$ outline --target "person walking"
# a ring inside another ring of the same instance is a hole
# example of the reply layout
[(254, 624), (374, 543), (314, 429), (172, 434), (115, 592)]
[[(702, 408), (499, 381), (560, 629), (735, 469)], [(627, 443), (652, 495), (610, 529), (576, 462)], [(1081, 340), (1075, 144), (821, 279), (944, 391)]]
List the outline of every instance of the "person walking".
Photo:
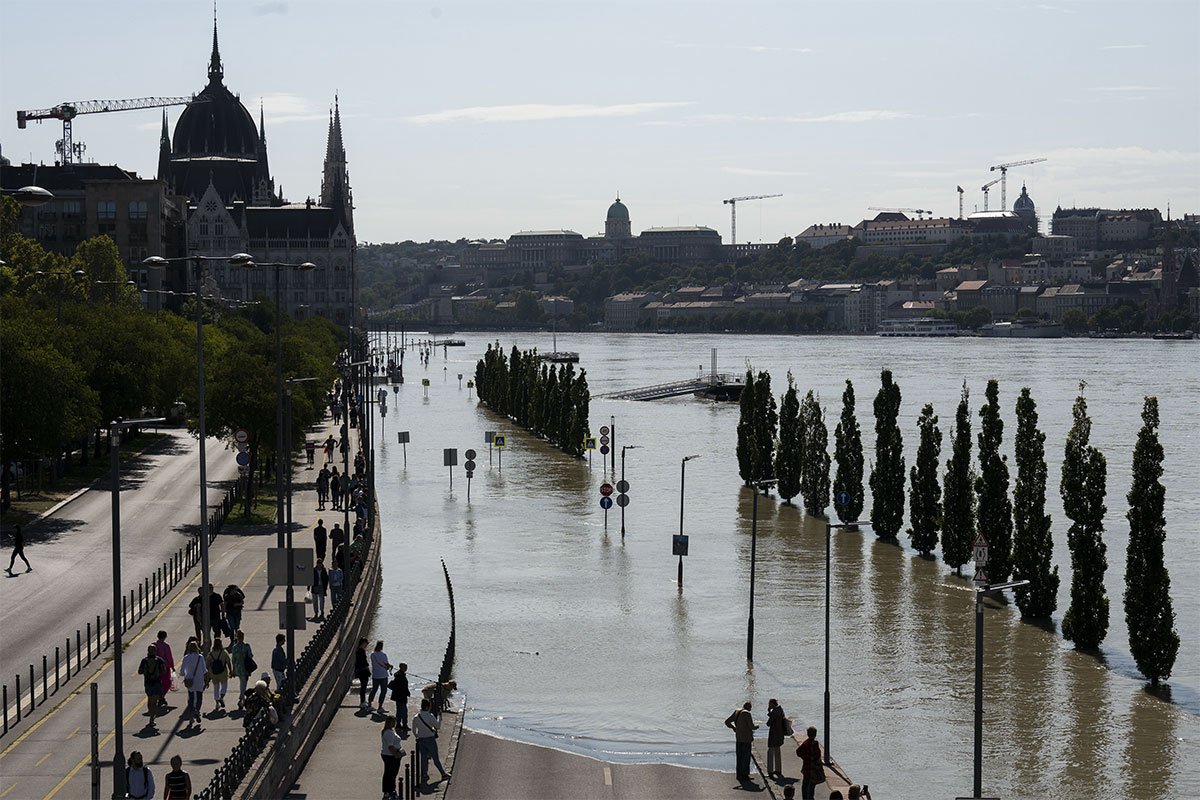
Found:
[(342, 595), (344, 584), (344, 572), (335, 561), (329, 572), (329, 586), (331, 607), (335, 609), (338, 605)]
[(423, 699), (421, 703), (421, 709), (412, 719), (412, 729), (416, 743), (416, 749), (419, 759), (419, 773), (422, 784), (428, 784), (428, 764), (431, 759), (441, 774), (443, 780), (450, 778), (450, 773), (444, 770), (440, 761), (437, 744), (440, 721), (431, 711), (431, 702), (427, 699)]
[(775, 698), (771, 698), (768, 703), (767, 724), (768, 730), (767, 751), (767, 776), (783, 779), (781, 755), (782, 746), (789, 731), (788, 721), (781, 706)]
[(359, 689), (360, 709), (365, 710), (369, 709), (367, 698), (367, 693), (371, 676), (371, 670), (369, 658), (367, 651), (368, 639), (361, 638), (355, 653), (354, 677), (359, 681)]
[(372, 685), (368, 699), (368, 707), (373, 702), (377, 691), (379, 696), (378, 705), (378, 712), (383, 713), (387, 693), (388, 675), (393, 668), (383, 650), (384, 642), (381, 640), (376, 642), (374, 650), (370, 657)]
[(325, 604), (329, 583), (329, 574), (323, 562), (322, 558), (318, 557), (312, 573), (312, 581), (310, 589), (313, 603), (313, 621), (325, 619)]
[(389, 715), (386, 719), (381, 734), (381, 756), (384, 766), (382, 781), (382, 787), (383, 797), (389, 800), (397, 797), (396, 781), (404, 754), (401, 737), (396, 733), (396, 726), (397, 718), (393, 715)]
[(286, 634), (280, 633), (276, 635), (276, 645), (272, 652), (271, 661), (271, 668), (274, 674), (274, 678), (277, 689), (282, 693), (285, 687), (284, 684), (288, 666), (288, 660), (285, 648), (286, 638)]
[(233, 674), (239, 679), (239, 688), (238, 709), (243, 709), (246, 698), (248, 681), (249, 676), (258, 668), (254, 660), (252, 648), (245, 640), (243, 630), (235, 630), (235, 640), (230, 647), (230, 652)]
[(335, 465), (331, 472), (329, 482), (332, 505), (332, 509), (339, 509), (340, 505), (340, 492), (342, 480)]
[(346, 534), (337, 522), (330, 533), (330, 539), (332, 546), (333, 560), (335, 564), (345, 567), (345, 558), (344, 547), (346, 543)]
[(10, 563), (6, 571), (11, 577), (13, 574), (13, 568), (16, 558), (20, 557), (25, 564), (27, 573), (33, 570), (24, 552), (25, 540), (21, 525), (18, 524), (13, 526), (13, 551), (10, 557)]
[(307, 461), (307, 470), (314, 470), (314, 460), (316, 444), (313, 440), (306, 440), (305, 445), (305, 449)]
[(238, 585), (231, 583), (223, 590), (223, 601), (225, 613), (225, 630), (227, 637), (233, 638), (235, 631), (240, 630), (245, 598), (245, 593)]
[[(336, 445), (336, 439), (330, 434), (324, 443), (325, 461), (328, 463), (332, 462), (334, 450)], [(334, 416), (336, 421), (337, 414), (335, 410)]]
[(154, 644), (147, 646), (147, 655), (140, 661), (137, 672), (143, 677), (149, 715), (149, 724), (153, 726), (159, 706), (163, 704), (162, 676), (166, 669), (164, 661), (157, 655), (156, 648)]
[(328, 534), (323, 522), (323, 518), (319, 518), (316, 525), (313, 530), (313, 534), (315, 554), (318, 561), (324, 560), (326, 556), (328, 539)]
[(163, 700), (162, 705), (166, 707), (165, 699), (170, 689), (175, 663), (172, 650), (166, 640), (168, 635), (166, 631), (160, 630), (157, 634), (157, 638), (154, 644), (157, 656), (163, 660), (165, 669), (161, 678)]
[(213, 643), (207, 664), (210, 677), (216, 709), (225, 710), (225, 697), (228, 687), (228, 681), (233, 666), (229, 652), (225, 649), (220, 638), (216, 638)]
[(165, 792), (162, 800), (190, 800), (192, 796), (192, 787), (190, 775), (182, 769), (182, 758), (178, 755), (174, 755), (170, 761), (171, 771), (165, 776)]
[(407, 704), (411, 694), (407, 674), (407, 664), (403, 662), (397, 665), (394, 677), (389, 685), (392, 701), (396, 704), (395, 708), (400, 727), (401, 734), (407, 735), (409, 731), (407, 713)]
[(127, 766), (125, 771), (127, 796), (135, 800), (155, 800), (155, 787), (153, 775), (145, 765), (140, 751), (135, 750), (130, 753), (127, 760)]
[(796, 754), (801, 760), (802, 765), (801, 770), (802, 779), (801, 796), (802, 800), (814, 800), (816, 786), (825, 782), (820, 745), (817, 739), (817, 727), (811, 726), (806, 730), (807, 737), (797, 748)]
[(208, 672), (205, 658), (200, 652), (198, 642), (194, 640), (188, 642), (185, 654), (182, 660), (180, 672), (186, 689), (188, 693), (188, 702), (187, 711), (189, 728), (192, 723), (200, 720), (203, 697), (203, 693), (208, 683)]
[(330, 473), (328, 467), (323, 465), (318, 473), (316, 480), (316, 489), (318, 496), (318, 511), (324, 510), (328, 497), (330, 482)]
[(752, 703), (747, 700), (740, 709), (736, 709), (725, 721), (725, 726), (735, 731), (736, 759), (736, 776), (739, 781), (750, 781), (750, 771), (751, 749), (753, 738), (753, 731), (759, 727), (753, 721), (751, 711)]

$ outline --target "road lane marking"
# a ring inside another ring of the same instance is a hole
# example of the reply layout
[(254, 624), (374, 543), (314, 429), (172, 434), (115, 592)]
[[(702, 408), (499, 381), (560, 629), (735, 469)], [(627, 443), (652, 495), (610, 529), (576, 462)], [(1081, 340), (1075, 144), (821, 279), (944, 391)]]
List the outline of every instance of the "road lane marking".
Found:
[[(43, 800), (50, 800), (68, 783), (74, 778), (83, 767), (91, 763), (91, 754), (89, 753), (47, 794), (43, 798)], [(147, 701), (144, 697), (140, 702), (136, 704), (124, 718), (123, 725), (131, 720), (145, 706)], [(97, 754), (115, 737), (115, 728), (100, 742), (97, 748)]]
[(40, 767), (42, 763), (44, 763), (54, 752), (49, 752), (35, 763), (35, 767)]
[(612, 775), (610, 767), (604, 765), (603, 769), (604, 779), (604, 786), (612, 786)]
[(5, 796), (15, 788), (17, 784), (13, 784), (2, 792), (0, 792), (0, 798), (3, 798)]
[(74, 736), (81, 730), (81, 726), (74, 728), (74, 730), (65, 738), (68, 739), (68, 740)]

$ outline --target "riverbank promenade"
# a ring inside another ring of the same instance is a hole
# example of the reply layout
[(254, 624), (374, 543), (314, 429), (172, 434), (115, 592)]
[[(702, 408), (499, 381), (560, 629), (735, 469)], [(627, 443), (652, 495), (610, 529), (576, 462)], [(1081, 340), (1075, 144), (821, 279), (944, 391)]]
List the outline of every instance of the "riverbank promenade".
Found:
[[(168, 710), (151, 723), (138, 664), (160, 631), (165, 631), (178, 669), (187, 639), (196, 632), (188, 607), (201, 585), (198, 565), (124, 636), (123, 663), (124, 755), (140, 751), (160, 790), (172, 756), (179, 755), (197, 793), (204, 788), (243, 735), (243, 712), (237, 709), (238, 680), (231, 677), (225, 710), (216, 710), (211, 687), (205, 692), (199, 724), (189, 724), (186, 718), (187, 692), (182, 688), (167, 693)], [(0, 754), (0, 798), (85, 798), (93, 795), (90, 744), (90, 684), (98, 686), (100, 797), (112, 796), (112, 761), (115, 747), (113, 663), (110, 654), (86, 667), (69, 692), (61, 692), (36, 709), (6, 740)], [(251, 688), (262, 672), (269, 672), (276, 634), (280, 633), (278, 603), (284, 600), (285, 590), (267, 585), (267, 550), (276, 546), (275, 525), (243, 528), (228, 524), (210, 546), (210, 581), (219, 594), (230, 582), (241, 586), (246, 596), (241, 625), (258, 667), (249, 682)], [(309, 472), (303, 452), (293, 459), (293, 545), (298, 548), (313, 547), (312, 528), (321, 516), (329, 529), (345, 522), (342, 510), (318, 511), (314, 470)], [(298, 658), (317, 627), (310, 620), (306, 630), (296, 630), (295, 651)], [(308, 435), (319, 441), (339, 431), (328, 418)], [(191, 520), (196, 514), (189, 506), (178, 508), (178, 517)], [(106, 571), (108, 563), (96, 557), (95, 570)], [(303, 602), (305, 587), (295, 587), (296, 601)], [(59, 591), (71, 593), (70, 580), (63, 580)], [(52, 546), (70, 547), (70, 536)]]

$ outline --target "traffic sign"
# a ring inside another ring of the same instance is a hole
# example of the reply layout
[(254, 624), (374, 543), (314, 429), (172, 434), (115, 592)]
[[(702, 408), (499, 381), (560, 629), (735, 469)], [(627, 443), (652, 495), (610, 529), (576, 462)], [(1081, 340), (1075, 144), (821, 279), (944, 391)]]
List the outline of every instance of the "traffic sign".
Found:
[(847, 506), (850, 504), (851, 498), (848, 492), (843, 491), (836, 494), (836, 503), (840, 506)]
[(601, 445), (607, 445), (611, 442), (607, 435), (602, 435), (599, 440)]
[(672, 537), (672, 555), (683, 556), (687, 556), (689, 547), (689, 536), (685, 534), (674, 534)]
[(988, 547), (975, 547), (973, 550), (973, 557), (972, 559), (980, 568), (988, 563)]
[(249, 443), (236, 443), (235, 446), (239, 452), (245, 452), (249, 450)]
[(973, 544), (973, 548), (984, 548), (988, 547), (988, 543), (985, 537), (980, 532), (975, 538)]
[(238, 470), (239, 474), (246, 474), (250, 471), (248, 466), (238, 466)]
[(626, 480), (622, 479), (617, 482), (615, 486), (617, 491), (621, 493), (628, 493), (630, 486)]
[(250, 456), (248, 452), (238, 452), (235, 457), (236, 463), (240, 466), (248, 466), (250, 463)]
[(466, 459), (471, 460), (475, 459), (477, 454), (474, 449), (467, 449), (464, 454)]
[(600, 431), (601, 436), (607, 436), (610, 432), (609, 426), (601, 426)]
[(595, 450), (597, 447), (597, 442), (596, 438), (592, 437), (586, 437), (584, 442), (585, 450)]
[(246, 443), (249, 438), (248, 432), (244, 429), (238, 429), (234, 434), (234, 438), (236, 442), (241, 443)]
[(602, 455), (607, 455), (610, 451), (609, 445), (604, 445), (600, 447), (600, 451)]
[(619, 494), (616, 500), (616, 504), (622, 508), (628, 506), (630, 500), (628, 494)]
[(988, 584), (988, 578), (984, 569), (981, 567), (976, 570), (974, 578), (975, 582), (983, 584)]
[(612, 507), (613, 503), (612, 498), (605, 496), (600, 499), (600, 505), (604, 510), (608, 510)]
[(472, 459), (473, 453), (470, 451), (468, 451), (469, 454), (467, 459), (464, 463), (464, 467), (468, 472), (473, 471), (476, 467), (476, 462)]
[(497, 449), (504, 449), (506, 446), (506, 437), (503, 435), (495, 435), (493, 439), (493, 446)]
[(495, 435), (495, 431), (485, 431), (485, 443), (492, 444), (494, 440)]
[(607, 482), (603, 482), (600, 488), (600, 492), (605, 498), (613, 494), (613, 485)]
[(457, 465), (457, 449), (451, 448), (446, 448), (444, 451), (444, 466), (451, 467)]
[(431, 384), (430, 379), (426, 378), (422, 378), (422, 386), (425, 387), (429, 387)]

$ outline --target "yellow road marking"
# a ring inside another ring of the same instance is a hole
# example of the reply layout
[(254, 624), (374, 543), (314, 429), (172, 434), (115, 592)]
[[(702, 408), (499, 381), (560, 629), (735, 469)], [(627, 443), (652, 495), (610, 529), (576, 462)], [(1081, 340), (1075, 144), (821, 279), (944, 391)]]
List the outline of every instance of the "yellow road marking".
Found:
[(612, 786), (612, 775), (610, 767), (606, 766), (603, 768), (604, 780), (604, 786)]
[(35, 763), (35, 767), (39, 767), (43, 763), (54, 753), (52, 751), (44, 756)]
[[(44, 796), (43, 800), (51, 800), (83, 767), (91, 762), (91, 753), (82, 758), (78, 763), (48, 794)], [(127, 723), (147, 704), (144, 697), (139, 703), (135, 705), (125, 717), (122, 724)], [(115, 728), (99, 744), (97, 752), (105, 747), (115, 736)]]
[(0, 798), (3, 798), (5, 796), (15, 788), (17, 784), (13, 784), (2, 792), (0, 792)]
[(80, 727), (76, 727), (66, 738), (68, 740), (74, 736), (81, 730), (81, 725)]

